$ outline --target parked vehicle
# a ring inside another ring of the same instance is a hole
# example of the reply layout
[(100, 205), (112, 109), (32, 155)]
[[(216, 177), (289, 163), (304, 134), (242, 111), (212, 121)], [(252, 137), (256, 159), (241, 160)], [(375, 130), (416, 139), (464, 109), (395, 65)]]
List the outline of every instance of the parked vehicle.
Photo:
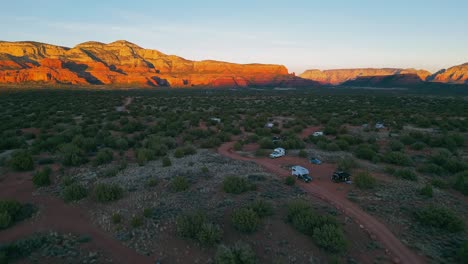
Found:
[(321, 131), (316, 131), (318, 132), (314, 132), (313, 135), (315, 137), (324, 136), (324, 133)]
[(313, 158), (310, 159), (310, 163), (318, 165), (322, 164), (322, 161), (318, 159), (313, 157)]
[(332, 176), (331, 179), (332, 181), (336, 183), (345, 182), (349, 182), (351, 178), (351, 175), (349, 173), (342, 171), (335, 171)]
[(305, 168), (300, 166), (294, 166), (290, 169), (292, 170), (292, 175), (301, 180), (307, 183), (312, 181), (312, 179), (309, 175), (309, 171)]
[(285, 149), (283, 148), (277, 148), (270, 154), (270, 158), (277, 158), (281, 157), (285, 155)]

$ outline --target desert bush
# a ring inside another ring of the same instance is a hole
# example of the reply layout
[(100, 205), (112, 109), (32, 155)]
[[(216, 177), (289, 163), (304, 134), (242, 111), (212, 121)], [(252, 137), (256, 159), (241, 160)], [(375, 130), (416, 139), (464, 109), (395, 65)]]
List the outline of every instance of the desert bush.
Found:
[(136, 158), (139, 165), (141, 166), (147, 163), (148, 161), (153, 160), (154, 160), (155, 156), (155, 155), (154, 151), (146, 148), (141, 148), (136, 150)]
[(426, 226), (433, 227), (445, 230), (452, 233), (459, 232), (464, 230), (464, 223), (462, 219), (458, 216), (451, 210), (445, 207), (439, 207), (432, 206), (420, 209), (415, 212), (415, 217), (417, 221), (421, 224)]
[(146, 186), (149, 187), (153, 187), (157, 186), (159, 182), (157, 178), (150, 178), (146, 180)]
[(296, 181), (295, 177), (291, 176), (287, 176), (285, 179), (285, 184), (290, 186), (294, 185)]
[(246, 208), (241, 208), (234, 211), (231, 219), (233, 225), (237, 230), (242, 232), (249, 233), (255, 232), (258, 228), (260, 224), (260, 219), (256, 212), (254, 210)]
[(413, 171), (409, 169), (398, 169), (392, 174), (395, 176), (399, 178), (411, 181), (417, 181), (418, 179), (418, 178), (414, 171)]
[(273, 215), (274, 212), (271, 203), (268, 202), (264, 200), (257, 200), (246, 207), (250, 209), (251, 209), (261, 218)]
[(457, 251), (457, 259), (460, 264), (467, 264), (468, 262), (468, 242), (464, 242)]
[(9, 161), (10, 166), (15, 170), (20, 171), (28, 171), (33, 169), (34, 167), (34, 163), (31, 155), (28, 151), (24, 150), (19, 150), (14, 152), (13, 152)]
[(0, 230), (4, 229), (9, 227), (16, 222), (21, 221), (30, 217), (36, 212), (36, 208), (29, 204), (22, 205), (22, 204), (16, 201), (12, 200), (0, 200)]
[(215, 260), (215, 264), (256, 264), (257, 262), (256, 258), (255, 253), (251, 247), (247, 244), (242, 242), (237, 242), (234, 246), (230, 247), (223, 245), (219, 246), (216, 253)]
[(47, 186), (51, 184), (50, 175), (52, 171), (50, 167), (45, 167), (41, 170), (36, 172), (33, 177), (32, 179), (33, 183), (36, 187), (40, 187)]
[(111, 220), (113, 224), (118, 224), (122, 222), (122, 215), (119, 213), (113, 213), (111, 217)]
[(326, 224), (322, 226), (314, 228), (312, 237), (319, 247), (323, 248), (328, 251), (336, 253), (342, 252), (346, 249), (347, 243), (344, 235), (342, 229), (334, 225)]
[(308, 155), (306, 151), (304, 150), (300, 150), (298, 156), (302, 158), (307, 158)]
[(461, 172), (454, 175), (455, 180), (453, 184), (453, 188), (457, 190), (463, 194), (467, 196), (468, 196), (468, 170)]
[(218, 225), (210, 223), (204, 223), (201, 227), (197, 235), (197, 240), (203, 245), (207, 246), (211, 246), (216, 244), (219, 243), (222, 239), (223, 234), (222, 230)]
[(77, 183), (72, 183), (74, 184), (69, 185), (64, 188), (62, 192), (62, 196), (65, 202), (69, 202), (76, 201), (80, 200), (86, 197), (88, 193), (87, 189), (83, 186)]
[(239, 142), (237, 141), (234, 145), (233, 147), (235, 151), (239, 151), (242, 150), (243, 145)]
[(368, 172), (360, 172), (354, 177), (354, 181), (357, 187), (361, 189), (371, 189), (375, 187), (377, 183), (376, 179)]
[(98, 166), (104, 164), (110, 163), (113, 159), (113, 153), (111, 149), (106, 149), (108, 148), (99, 150), (95, 158), (92, 163), (93, 163), (94, 166)]
[(223, 183), (223, 189), (226, 193), (239, 194), (246, 192), (252, 189), (253, 187), (251, 183), (245, 178), (236, 176), (228, 176), (224, 178)]
[(165, 156), (162, 160), (162, 166), (164, 167), (168, 167), (172, 166), (172, 164), (171, 159), (167, 156)]
[(143, 215), (145, 218), (149, 218), (153, 216), (153, 210), (150, 208), (145, 208), (143, 211)]
[(189, 213), (178, 217), (176, 223), (176, 230), (178, 235), (185, 238), (195, 239), (199, 242), (204, 245), (209, 246), (213, 245), (221, 241), (223, 233), (220, 227), (217, 225), (209, 222), (208, 218), (205, 213), (199, 211), (197, 212)]
[(433, 189), (431, 184), (427, 184), (422, 188), (421, 188), (419, 193), (422, 195), (431, 198), (429, 197), (433, 197)]
[(84, 156), (84, 152), (80, 148), (75, 145), (71, 143), (66, 144), (60, 145), (59, 150), (62, 160), (62, 164), (66, 166), (78, 166), (86, 162), (86, 160)]
[(393, 151), (399, 151), (403, 150), (404, 146), (405, 145), (398, 140), (391, 140), (388, 144), (389, 148)]
[(142, 227), (143, 222), (143, 218), (140, 216), (133, 216), (131, 220), (130, 219), (130, 223), (131, 227), (136, 228), (140, 227), (141, 225)]
[(255, 156), (258, 157), (263, 157), (267, 156), (268, 153), (267, 150), (260, 148), (255, 151)]
[(372, 161), (372, 160), (376, 155), (377, 157), (377, 152), (374, 151), (369, 145), (365, 144), (361, 145), (359, 145), (355, 151), (355, 154), (358, 158)]
[(352, 158), (342, 158), (338, 161), (337, 166), (338, 170), (346, 171), (350, 171), (358, 167), (358, 164), (356, 160)]
[(0, 230), (3, 229), (5, 229), (10, 226), (13, 220), (12, 221), (12, 216), (7, 212), (6, 211), (2, 212), (0, 210)]
[(388, 152), (383, 157), (385, 162), (392, 164), (403, 166), (410, 166), (412, 163), (412, 161), (408, 156), (401, 152)]
[(414, 150), (421, 150), (425, 148), (426, 146), (427, 145), (422, 142), (416, 142), (412, 144), (411, 143), (411, 148)]
[(94, 199), (98, 202), (109, 202), (118, 200), (122, 198), (123, 196), (123, 189), (119, 186), (114, 184), (110, 184), (98, 183), (94, 188), (93, 195), (94, 193)]
[(174, 177), (171, 182), (170, 187), (173, 192), (181, 192), (186, 190), (189, 189), (190, 185), (190, 183), (188, 179), (186, 177), (182, 176), (176, 176), (178, 177)]

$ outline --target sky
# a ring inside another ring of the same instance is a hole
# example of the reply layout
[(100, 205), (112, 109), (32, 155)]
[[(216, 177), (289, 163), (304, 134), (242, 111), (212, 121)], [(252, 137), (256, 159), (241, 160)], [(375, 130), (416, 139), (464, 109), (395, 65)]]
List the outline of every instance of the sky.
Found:
[(239, 63), (272, 63), (286, 65), (290, 72), (300, 73), (307, 69), (322, 69), (372, 67), (421, 68), (433, 71), (468, 62), (468, 1), (460, 0), (405, 0), (341, 0), (282, 0), (196, 0), (142, 0), (82, 1), (56, 0), (16, 0), (3, 2), (0, 11), (0, 40), (11, 41), (31, 40), (71, 47), (83, 42), (93, 40), (107, 43), (124, 39), (144, 47), (194, 60), (214, 59)]

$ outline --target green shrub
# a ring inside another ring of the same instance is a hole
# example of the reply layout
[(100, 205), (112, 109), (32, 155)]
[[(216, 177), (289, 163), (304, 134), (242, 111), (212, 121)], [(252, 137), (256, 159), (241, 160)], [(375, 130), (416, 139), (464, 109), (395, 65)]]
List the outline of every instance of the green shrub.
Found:
[(221, 228), (217, 225), (210, 223), (204, 223), (201, 227), (197, 235), (197, 239), (202, 245), (206, 246), (210, 246), (214, 245), (218, 243), (222, 240), (223, 232)]
[(93, 159), (93, 164), (94, 166), (98, 166), (104, 164), (110, 163), (113, 159), (113, 153), (111, 149), (103, 149), (99, 150), (94, 160)]
[(143, 223), (143, 218), (140, 216), (133, 216), (130, 222), (131, 227), (136, 228), (140, 227)]
[(453, 184), (453, 188), (459, 191), (463, 194), (467, 196), (468, 196), (468, 170), (466, 171), (465, 171), (458, 173), (454, 176), (455, 180)]
[(322, 226), (314, 228), (312, 238), (313, 236), (314, 241), (319, 247), (323, 248), (328, 251), (337, 253), (342, 252), (346, 249), (347, 243), (343, 233), (342, 229), (334, 225), (326, 224)]
[(355, 153), (356, 157), (358, 157), (358, 158), (372, 161), (372, 160), (377, 154), (374, 150), (367, 145), (359, 145), (356, 150)]
[(338, 162), (337, 166), (338, 170), (346, 171), (350, 171), (358, 167), (358, 164), (356, 160), (352, 158), (341, 158)]
[(414, 150), (421, 150), (425, 148), (426, 146), (427, 145), (422, 142), (416, 142), (412, 144), (411, 143), (411, 148)]
[(113, 224), (118, 224), (122, 222), (122, 217), (120, 213), (113, 213), (111, 217), (111, 220)]
[(11, 225), (13, 220), (11, 215), (7, 212), (5, 211), (0, 211), (0, 230), (3, 229), (5, 229)]
[(451, 210), (447, 208), (443, 207), (438, 207), (430, 206), (416, 211), (415, 216), (416, 220), (423, 225), (442, 229), (452, 233), (459, 232), (464, 230), (464, 223), (462, 219), (458, 216)]
[(248, 206), (248, 208), (253, 210), (260, 218), (273, 215), (274, 212), (271, 203), (268, 202), (264, 200), (256, 200)]
[(432, 179), (431, 181), (431, 185), (437, 188), (441, 189), (445, 189), (449, 187), (448, 183), (445, 180), (437, 178), (436, 179)]
[(290, 186), (294, 185), (296, 180), (295, 177), (291, 176), (287, 176), (285, 179), (285, 184)]
[(13, 152), (10, 160), (9, 161), (10, 166), (15, 170), (20, 171), (29, 171), (33, 169), (34, 167), (34, 163), (31, 155), (28, 151), (24, 150), (20, 150)]
[(235, 151), (239, 151), (242, 150), (243, 145), (239, 142), (236, 142), (233, 147)]
[(66, 166), (78, 166), (86, 162), (86, 159), (85, 159), (83, 150), (81, 149), (77, 146), (71, 143), (67, 144), (64, 144), (59, 147), (59, 151), (62, 158), (62, 164)]
[(33, 183), (36, 187), (40, 187), (47, 186), (51, 184), (50, 175), (52, 171), (50, 167), (44, 167), (42, 170), (35, 173), (32, 179)]
[(308, 155), (306, 151), (304, 150), (300, 150), (298, 156), (299, 154), (299, 157), (303, 158), (307, 158)]
[(457, 259), (460, 264), (467, 264), (468, 262), (468, 242), (464, 242), (460, 247), (457, 252)]
[(169, 157), (167, 156), (165, 156), (162, 160), (162, 166), (164, 167), (168, 167), (172, 166), (172, 163)]
[(206, 246), (210, 246), (220, 242), (222, 238), (223, 234), (221, 228), (217, 225), (209, 222), (207, 217), (205, 213), (199, 211), (192, 213), (186, 214), (178, 217), (176, 223), (176, 230), (178, 235), (185, 238), (189, 238), (194, 239)]
[(408, 169), (399, 169), (395, 171), (393, 175), (399, 178), (411, 181), (417, 181), (418, 179), (417, 175), (412, 170)]
[(426, 184), (425, 187), (424, 187), (420, 190), (420, 194), (427, 197), (433, 197), (433, 189), (431, 184)]
[(146, 185), (146, 186), (150, 187), (154, 187), (158, 185), (159, 182), (157, 178), (149, 178), (148, 180), (147, 178)]
[(412, 163), (412, 161), (408, 156), (401, 152), (389, 152), (384, 155), (384, 161), (388, 163), (403, 166), (410, 166)]
[(371, 189), (375, 187), (377, 182), (375, 178), (367, 172), (360, 172), (362, 173), (358, 173), (354, 178), (354, 182), (358, 188), (363, 189)]
[(404, 146), (404, 144), (397, 140), (391, 140), (389, 143), (389, 148), (393, 151), (399, 151), (403, 150)]
[(201, 228), (204, 223), (208, 222), (208, 219), (205, 213), (199, 211), (197, 212), (191, 213), (183, 215), (179, 217), (178, 218), (176, 222), (176, 229), (178, 234), (182, 237), (190, 238), (194, 239), (197, 238), (198, 234), (199, 233)]
[(228, 176), (224, 178), (223, 183), (223, 189), (226, 193), (239, 194), (246, 192), (252, 189), (253, 188), (251, 183), (245, 178), (236, 176)]
[(143, 211), (143, 215), (144, 217), (149, 218), (153, 216), (153, 210), (150, 208), (145, 208)]
[(76, 201), (80, 200), (86, 197), (88, 193), (87, 189), (83, 186), (79, 184), (75, 183), (70, 185), (69, 185), (64, 188), (62, 194), (62, 196), (65, 202), (69, 202)]
[(123, 196), (123, 189), (119, 186), (114, 184), (110, 184), (98, 183), (94, 188), (94, 197), (97, 202), (109, 202), (118, 200), (122, 198)]
[(237, 242), (234, 246), (230, 247), (223, 245), (219, 246), (216, 253), (215, 260), (215, 264), (256, 264), (257, 262), (255, 254), (253, 250), (249, 245), (242, 242)]
[(293, 220), (296, 216), (304, 211), (311, 210), (310, 204), (305, 201), (301, 200), (297, 200), (290, 202), (287, 206), (287, 218), (288, 222), (292, 222)]
[(242, 232), (249, 233), (255, 232), (258, 228), (260, 223), (260, 219), (256, 212), (254, 210), (246, 208), (241, 208), (234, 211), (232, 217), (232, 223), (235, 228), (236, 229)]
[(183, 158), (184, 156), (184, 152), (182, 148), (177, 148), (174, 153), (174, 157), (177, 158)]
[(267, 156), (268, 153), (267, 150), (260, 148), (255, 151), (255, 156), (258, 157), (263, 157)]
[(141, 149), (137, 149), (136, 154), (136, 158), (139, 165), (141, 166), (147, 163), (148, 161), (156, 159), (155, 158), (155, 152), (152, 150), (144, 148), (139, 148)]
[(182, 176), (178, 176), (172, 179), (170, 187), (173, 192), (181, 192), (186, 190), (189, 189), (190, 185), (190, 183), (188, 179), (186, 177)]

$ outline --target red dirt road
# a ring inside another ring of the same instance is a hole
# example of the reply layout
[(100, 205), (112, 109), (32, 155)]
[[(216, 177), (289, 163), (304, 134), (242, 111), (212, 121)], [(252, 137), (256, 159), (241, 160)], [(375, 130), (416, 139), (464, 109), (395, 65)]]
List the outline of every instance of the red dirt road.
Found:
[(34, 189), (31, 179), (30, 173), (7, 173), (0, 185), (0, 199), (14, 199), (24, 203), (31, 203), (37, 206), (39, 209), (38, 215), (32, 219), (26, 220), (10, 228), (0, 231), (0, 243), (4, 243), (9, 242), (26, 237), (37, 232), (43, 232), (54, 231), (68, 233), (72, 233), (78, 235), (90, 235), (91, 241), (85, 245), (93, 250), (102, 252), (105, 258), (111, 258), (114, 263), (153, 263), (150, 258), (140, 255), (97, 227), (92, 223), (91, 218), (86, 210), (75, 204), (65, 204), (61, 199), (48, 195), (33, 195)]
[(260, 158), (254, 158), (242, 156), (232, 150), (235, 142), (228, 142), (218, 148), (218, 153), (224, 156), (237, 160), (252, 161), (260, 165), (272, 173), (285, 177), (291, 174), (285, 167), (289, 165), (300, 165), (307, 168), (311, 173), (313, 180), (311, 183), (307, 184), (301, 182), (300, 185), (305, 191), (331, 204), (362, 226), (371, 236), (375, 236), (382, 244), (396, 263), (406, 263), (410, 264), (425, 263), (424, 258), (418, 255), (406, 247), (387, 227), (372, 216), (363, 211), (360, 207), (347, 200), (346, 194), (351, 185), (338, 184), (332, 183), (329, 179), (336, 167), (330, 164), (314, 165), (310, 164), (307, 160), (295, 157), (283, 157), (278, 159)]

